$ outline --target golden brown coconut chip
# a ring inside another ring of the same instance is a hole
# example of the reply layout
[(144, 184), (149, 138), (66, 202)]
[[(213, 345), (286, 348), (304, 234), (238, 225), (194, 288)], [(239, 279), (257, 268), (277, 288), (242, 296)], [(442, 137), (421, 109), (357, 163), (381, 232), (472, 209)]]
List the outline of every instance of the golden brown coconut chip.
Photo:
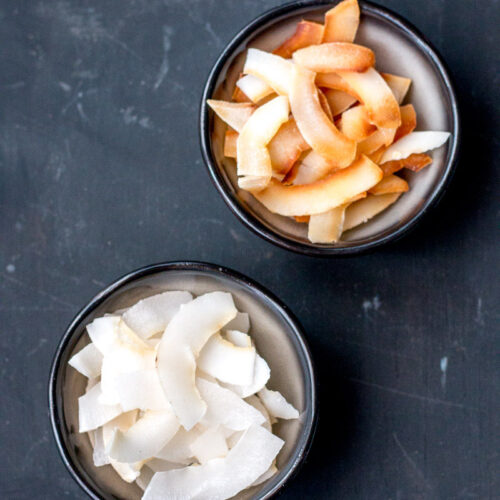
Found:
[(321, 180), (311, 184), (286, 186), (272, 179), (268, 187), (262, 191), (255, 193), (255, 197), (271, 212), (287, 216), (296, 216), (316, 214), (325, 212), (348, 201), (357, 195), (371, 188), (383, 178), (383, 171), (366, 157), (362, 157), (347, 168), (338, 171)]
[(369, 190), (370, 194), (378, 195), (394, 193), (402, 193), (408, 191), (409, 189), (408, 183), (403, 179), (395, 175), (391, 174), (391, 175), (386, 176), (377, 184)]
[(302, 135), (308, 144), (319, 154), (332, 163), (332, 166), (345, 167), (351, 164), (356, 154), (356, 143), (343, 135), (329, 119), (322, 109), (315, 84), (315, 73), (294, 64), (292, 71), (292, 80), (289, 97), (293, 116)]
[(412, 81), (411, 79), (387, 73), (381, 73), (382, 78), (384, 79), (390, 88), (398, 104), (402, 103), (408, 91)]
[(366, 110), (364, 106), (356, 106), (342, 113), (339, 129), (344, 135), (357, 142), (364, 140), (376, 130), (376, 127), (370, 123)]
[(210, 107), (217, 115), (221, 119), (233, 129), (240, 132), (244, 125), (250, 117), (257, 107), (250, 103), (235, 103), (217, 100), (207, 100), (207, 103)]
[(324, 88), (321, 89), (327, 100), (332, 114), (334, 117), (339, 115), (348, 109), (357, 102), (357, 99), (347, 93), (340, 90)]
[(275, 54), (286, 59), (291, 58), (293, 53), (297, 50), (313, 45), (320, 44), (323, 37), (323, 25), (310, 21), (302, 20), (297, 24), (297, 28), (293, 35), (284, 42), (276, 49), (272, 52)]
[(375, 56), (372, 50), (364, 46), (343, 42), (334, 42), (318, 45), (313, 45), (296, 51), (293, 55), (294, 62), (312, 71), (319, 73), (334, 73), (340, 71), (345, 71), (364, 72), (375, 64)]
[(328, 11), (325, 15), (325, 24), (323, 38), (322, 42), (352, 42), (355, 38), (357, 30), (359, 25), (360, 11), (357, 0), (345, 0)]
[(344, 232), (366, 222), (387, 208), (397, 200), (402, 195), (399, 193), (390, 193), (392, 194), (378, 195), (369, 195), (364, 199), (358, 201), (350, 205), (346, 210), (344, 222)]

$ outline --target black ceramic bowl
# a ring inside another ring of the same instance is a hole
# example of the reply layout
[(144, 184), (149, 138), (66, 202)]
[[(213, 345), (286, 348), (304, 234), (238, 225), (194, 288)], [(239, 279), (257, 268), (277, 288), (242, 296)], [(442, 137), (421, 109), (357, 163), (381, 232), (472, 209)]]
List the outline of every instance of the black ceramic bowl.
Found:
[(49, 406), (52, 428), (61, 457), (73, 477), (92, 499), (140, 499), (142, 492), (137, 485), (123, 482), (110, 466), (94, 467), (92, 459), (92, 449), (88, 436), (78, 432), (78, 397), (84, 393), (87, 379), (67, 364), (70, 357), (90, 342), (84, 328), (96, 317), (131, 305), (141, 299), (165, 290), (188, 290), (196, 295), (216, 290), (231, 291), (238, 309), (249, 313), (251, 320), (251, 334), (259, 351), (271, 367), (270, 387), (280, 391), (296, 406), (301, 415), (298, 420), (282, 421), (274, 427), (274, 432), (285, 440), (285, 444), (276, 461), (280, 472), (266, 482), (238, 495), (236, 499), (265, 499), (276, 493), (294, 473), (307, 454), (313, 437), (317, 413), (315, 380), (311, 357), (301, 327), (290, 311), (272, 294), (250, 279), (231, 270), (210, 264), (191, 262), (176, 262), (154, 265), (137, 270), (117, 280), (97, 295), (78, 313), (65, 332), (58, 346), (52, 366), (49, 384)]
[(345, 233), (341, 242), (331, 245), (310, 243), (307, 237), (307, 226), (271, 213), (247, 193), (238, 190), (234, 160), (223, 157), (223, 141), (225, 126), (206, 105), (206, 100), (211, 98), (230, 100), (238, 76), (243, 66), (246, 49), (251, 46), (270, 51), (294, 32), (296, 23), (303, 18), (322, 22), (324, 13), (338, 2), (315, 0), (303, 0), (284, 5), (266, 12), (243, 28), (229, 43), (213, 67), (204, 89), (200, 114), (200, 133), (202, 153), (210, 175), (221, 196), (236, 216), (246, 225), (264, 239), (287, 249), (311, 255), (330, 256), (360, 253), (400, 237), (416, 224), (443, 193), (454, 169), (459, 141), (459, 118), (455, 94), (446, 68), (437, 52), (413, 26), (389, 10), (368, 2), (360, 1), (362, 16), (356, 42), (366, 45), (375, 51), (378, 70), (409, 77), (414, 81), (406, 101), (415, 105), (419, 121), (417, 130), (447, 130), (453, 135), (446, 145), (433, 152), (433, 165), (417, 174), (405, 171), (404, 175), (411, 189), (392, 206), (368, 222)]

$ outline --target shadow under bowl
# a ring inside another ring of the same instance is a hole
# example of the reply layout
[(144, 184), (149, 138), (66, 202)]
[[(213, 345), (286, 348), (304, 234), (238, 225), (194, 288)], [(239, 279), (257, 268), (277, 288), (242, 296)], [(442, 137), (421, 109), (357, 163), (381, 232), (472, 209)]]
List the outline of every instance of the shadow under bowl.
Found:
[(270, 388), (280, 391), (302, 414), (298, 420), (282, 421), (273, 427), (273, 431), (284, 440), (285, 444), (277, 459), (279, 473), (263, 484), (244, 491), (236, 496), (238, 500), (268, 498), (279, 490), (296, 471), (308, 452), (314, 432), (317, 413), (315, 379), (311, 356), (305, 341), (302, 328), (287, 307), (261, 286), (243, 275), (222, 267), (199, 262), (174, 262), (154, 265), (137, 270), (119, 279), (93, 298), (85, 308), (81, 310), (68, 327), (59, 344), (52, 366), (49, 383), (49, 409), (52, 427), (60, 455), (72, 476), (92, 499), (141, 499), (142, 491), (137, 485), (124, 482), (109, 465), (95, 468), (92, 458), (92, 448), (87, 433), (78, 433), (78, 397), (84, 394), (87, 381), (85, 377), (68, 365), (68, 359), (90, 342), (85, 327), (97, 317), (132, 305), (141, 299), (168, 290), (187, 290), (196, 295), (218, 290), (231, 292), (238, 310), (249, 313), (251, 321), (251, 334), (258, 350), (268, 363), (271, 369)]
[(406, 193), (392, 206), (366, 223), (343, 234), (341, 241), (335, 244), (314, 244), (307, 239), (307, 225), (298, 223), (290, 218), (271, 213), (248, 193), (238, 188), (235, 161), (223, 156), (223, 145), (226, 126), (206, 105), (207, 99), (230, 100), (245, 59), (246, 50), (251, 47), (272, 51), (293, 33), (297, 22), (303, 19), (322, 22), (325, 12), (338, 2), (306, 1), (293, 2), (268, 11), (244, 27), (228, 44), (213, 67), (204, 89), (200, 112), (200, 136), (202, 153), (210, 175), (219, 193), (232, 211), (244, 224), (264, 239), (289, 250), (315, 256), (332, 256), (361, 253), (401, 237), (416, 224), (443, 193), (451, 177), (457, 157), (460, 132), (457, 102), (450, 78), (442, 60), (430, 43), (410, 24), (389, 10), (368, 2), (360, 1), (361, 19), (356, 42), (369, 47), (375, 51), (378, 70), (411, 78), (412, 86), (405, 101), (414, 105), (418, 118), (417, 130), (442, 130), (451, 132), (452, 136), (444, 146), (432, 152), (433, 164), (417, 174), (405, 169), (402, 173), (410, 186), (410, 191)]

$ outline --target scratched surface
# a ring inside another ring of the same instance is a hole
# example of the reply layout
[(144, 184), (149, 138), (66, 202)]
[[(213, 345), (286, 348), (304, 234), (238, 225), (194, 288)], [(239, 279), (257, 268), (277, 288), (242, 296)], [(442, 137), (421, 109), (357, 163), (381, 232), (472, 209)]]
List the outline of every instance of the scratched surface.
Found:
[(495, 0), (460, 1), (383, 0), (421, 29), (445, 57), (457, 82), (465, 128), (460, 168), (442, 204), (407, 238), (374, 254), (343, 260), (320, 260), (295, 255), (267, 244), (245, 229), (226, 208), (208, 179), (200, 158), (197, 135), (198, 102), (205, 78), (219, 53), (239, 27), (279, 1), (268, 0), (143, 0), (127, 1), (3, 0), (0, 4), (0, 200), (1, 215), (0, 272), (0, 438), (1, 442), (0, 497), (10, 499), (85, 498), (60, 461), (49, 429), (46, 392), (49, 365), (58, 340), (74, 313), (106, 284), (134, 268), (154, 262), (179, 259), (206, 260), (232, 267), (254, 278), (275, 292), (297, 313), (307, 331), (320, 375), (321, 423), (309, 461), (281, 496), (288, 499), (420, 499), (499, 498), (498, 363), (498, 239), (498, 132), (499, 2)]

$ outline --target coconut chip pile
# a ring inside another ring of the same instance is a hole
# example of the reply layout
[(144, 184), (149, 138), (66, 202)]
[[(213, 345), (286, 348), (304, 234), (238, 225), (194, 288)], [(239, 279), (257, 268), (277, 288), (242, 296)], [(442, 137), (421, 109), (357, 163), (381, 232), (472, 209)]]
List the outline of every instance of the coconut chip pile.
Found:
[(79, 432), (88, 434), (93, 447), (93, 459), (96, 466), (111, 465), (125, 482), (135, 482), (144, 490), (143, 499), (227, 499), (247, 488), (264, 482), (277, 472), (276, 458), (285, 442), (273, 433), (272, 426), (278, 419), (296, 419), (300, 414), (281, 394), (266, 387), (270, 377), (270, 367), (258, 353), (249, 334), (250, 323), (248, 314), (237, 311), (231, 293), (216, 291), (196, 297), (185, 291), (168, 291), (139, 301), (128, 309), (94, 319), (86, 328), (91, 342), (71, 358), (69, 364), (88, 378), (86, 393), (79, 398)]
[(360, 20), (360, 11), (357, 0), (344, 0), (326, 13), (323, 24), (304, 20), (299, 22), (293, 35), (271, 53), (254, 48), (247, 49), (245, 64), (231, 101), (209, 100), (208, 104), (218, 117), (228, 125), (224, 143), (224, 156), (235, 159), (239, 188), (249, 192), (271, 212), (308, 224), (308, 237), (311, 242), (330, 244), (339, 241), (343, 232), (363, 224), (393, 204), (409, 187), (408, 182), (395, 173), (404, 169), (417, 172), (432, 163), (432, 158), (424, 153), (443, 145), (450, 135), (447, 131), (415, 131), (417, 120), (415, 109), (411, 104), (402, 105), (411, 83), (410, 78), (378, 72), (375, 68), (375, 54), (370, 48), (354, 43)]

